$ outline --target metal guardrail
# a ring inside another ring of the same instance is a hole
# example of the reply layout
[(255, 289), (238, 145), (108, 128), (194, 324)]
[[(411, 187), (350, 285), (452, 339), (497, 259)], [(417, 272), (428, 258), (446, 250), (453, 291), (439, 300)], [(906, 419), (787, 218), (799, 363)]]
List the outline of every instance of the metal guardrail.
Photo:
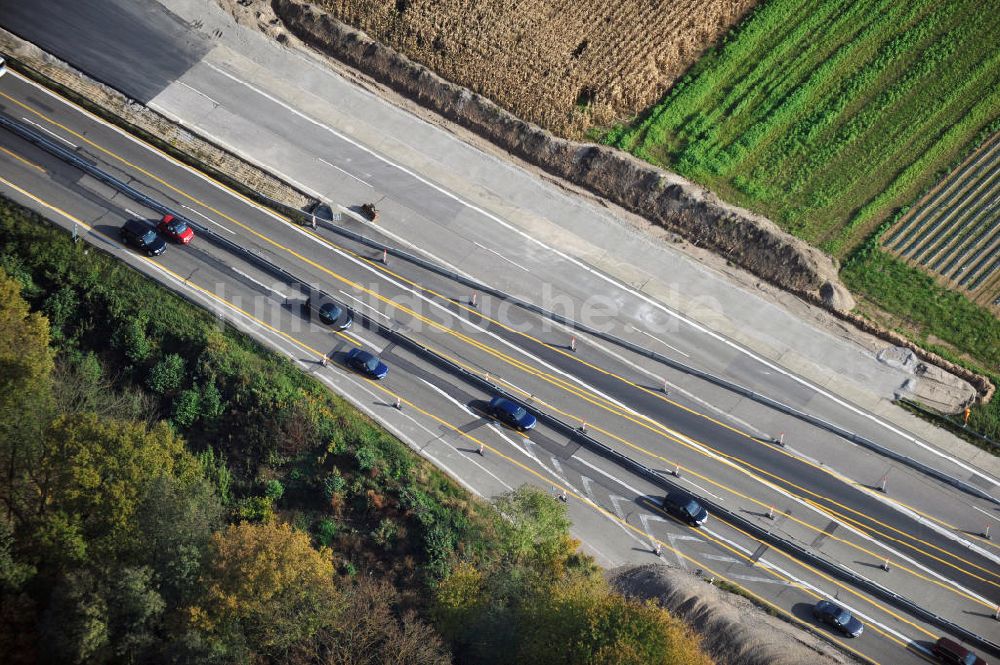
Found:
[[(782, 538), (714, 502), (699, 498), (710, 512), (762, 541), (779, 548), (887, 601), (996, 655), (1000, 655), (1000, 646), (924, 608), (905, 597), (793, 542)], [(492, 393), (500, 394), (532, 411), (541, 419), (586, 445), (593, 451), (643, 477), (660, 487), (668, 490), (676, 487), (663, 473), (644, 465), (598, 441), (582, 430), (538, 408), (483, 377), (467, 370), (397, 330), (385, 325), (361, 312), (355, 312), (365, 324), (387, 337), (427, 358), (465, 380)], [(294, 283), (309, 286), (307, 282), (248, 249), (221, 236), (210, 229), (187, 218), (100, 169), (96, 165), (1, 113), (0, 125), (32, 143), (69, 163), (146, 207), (161, 214), (171, 214), (189, 224), (210, 240), (270, 272)], [(507, 295), (493, 289), (483, 288), (484, 292)], [(334, 298), (320, 289), (312, 289), (327, 297)]]
[[(489, 294), (521, 308), (649, 358), (677, 370), (696, 377), (834, 434), (872, 451), (903, 464), (976, 497), (1000, 506), (1000, 499), (962, 479), (947, 474), (917, 460), (892, 450), (866, 437), (857, 434), (835, 424), (802, 411), (731, 381), (680, 362), (674, 359), (611, 334), (596, 329), (551, 311), (478, 281), (456, 273), (423, 258), (402, 250), (389, 247), (382, 243), (324, 220), (318, 220), (322, 227), (351, 240), (379, 250), (481, 292)], [(301, 213), (305, 219), (310, 216)]]

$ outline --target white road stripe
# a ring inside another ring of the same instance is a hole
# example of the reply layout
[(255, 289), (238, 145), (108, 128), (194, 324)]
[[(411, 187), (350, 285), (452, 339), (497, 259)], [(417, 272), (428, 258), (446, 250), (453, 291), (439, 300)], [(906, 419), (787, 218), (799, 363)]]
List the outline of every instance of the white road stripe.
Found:
[(176, 81), (181, 85), (210, 101), (214, 106), (219, 107), (221, 106), (221, 104), (208, 95), (201, 91), (182, 81)]
[(358, 177), (335, 165), (322, 158), (316, 158), (321, 162), (331, 167), (352, 178), (370, 188), (373, 188), (373, 186), (367, 182)]
[(346, 297), (354, 301), (386, 320), (391, 321), (390, 317), (373, 307), (362, 301), (356, 297), (343, 291), (338, 289), (339, 292)]
[(198, 215), (207, 221), (219, 227), (225, 231), (233, 235), (236, 235), (236, 233), (225, 226), (210, 218), (197, 210), (186, 205), (182, 204), (181, 208), (182, 207), (197, 215)]
[(473, 241), (474, 244), (482, 249), (492, 253), (500, 258), (505, 261), (513, 265), (526, 272), (530, 272), (529, 269), (519, 264), (504, 256), (498, 252), (476, 241)]
[(344, 330), (342, 333), (353, 339), (361, 345), (366, 346), (370, 348), (380, 355), (384, 351), (384, 347), (380, 347), (373, 343), (363, 338), (359, 335), (350, 331)]
[(130, 210), (132, 209), (125, 208), (124, 211), (130, 215), (137, 218), (141, 219), (145, 219), (145, 216), (137, 212)]
[(231, 267), (232, 271), (269, 291), (281, 296), (284, 300), (288, 301), (288, 296), (282, 292), (275, 289), (267, 285), (235, 267)]
[(627, 322), (626, 326), (632, 328), (633, 330), (642, 334), (670, 349), (686, 357), (690, 357), (688, 354), (673, 346), (667, 343), (646, 331), (642, 330)]
[(71, 146), (75, 149), (80, 147), (59, 135), (53, 132), (41, 125), (31, 120), (26, 117), (22, 116), (22, 120), (34, 126), (42, 131), (59, 140)]

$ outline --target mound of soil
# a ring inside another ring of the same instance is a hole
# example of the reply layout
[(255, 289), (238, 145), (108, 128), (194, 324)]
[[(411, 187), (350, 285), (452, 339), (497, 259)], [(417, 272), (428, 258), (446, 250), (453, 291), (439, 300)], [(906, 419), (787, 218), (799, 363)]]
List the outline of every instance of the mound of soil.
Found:
[(745, 598), (721, 590), (692, 574), (658, 565), (651, 564), (638, 567), (621, 568), (608, 573), (612, 586), (625, 596), (642, 600), (655, 600), (673, 614), (686, 620), (702, 637), (702, 647), (721, 665), (836, 665), (856, 662), (824, 640), (788, 622), (766, 613)]

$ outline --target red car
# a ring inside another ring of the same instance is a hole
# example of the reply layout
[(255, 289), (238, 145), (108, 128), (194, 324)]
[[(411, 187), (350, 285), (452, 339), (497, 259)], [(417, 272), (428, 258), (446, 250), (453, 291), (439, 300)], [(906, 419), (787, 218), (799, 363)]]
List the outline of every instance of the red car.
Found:
[(194, 236), (193, 229), (186, 223), (180, 220), (176, 220), (173, 215), (167, 214), (162, 218), (157, 227), (160, 232), (171, 239), (182, 244), (188, 244)]

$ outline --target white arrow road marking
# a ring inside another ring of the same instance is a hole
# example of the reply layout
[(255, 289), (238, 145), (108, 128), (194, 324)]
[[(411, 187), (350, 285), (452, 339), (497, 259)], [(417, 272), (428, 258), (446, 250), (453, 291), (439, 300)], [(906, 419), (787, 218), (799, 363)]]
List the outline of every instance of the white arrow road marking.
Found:
[(627, 521), (626, 517), (621, 504), (623, 502), (630, 502), (628, 498), (615, 495), (610, 495), (610, 499), (613, 505), (615, 514), (623, 521)]
[[(686, 539), (672, 533), (668, 530), (666, 536), (681, 568), (688, 569), (688, 563), (680, 553), (676, 540)], [(655, 544), (657, 540), (652, 534), (652, 530), (650, 526), (651, 521), (667, 522), (658, 516), (642, 513), (639, 518), (644, 530), (651, 542)]]

